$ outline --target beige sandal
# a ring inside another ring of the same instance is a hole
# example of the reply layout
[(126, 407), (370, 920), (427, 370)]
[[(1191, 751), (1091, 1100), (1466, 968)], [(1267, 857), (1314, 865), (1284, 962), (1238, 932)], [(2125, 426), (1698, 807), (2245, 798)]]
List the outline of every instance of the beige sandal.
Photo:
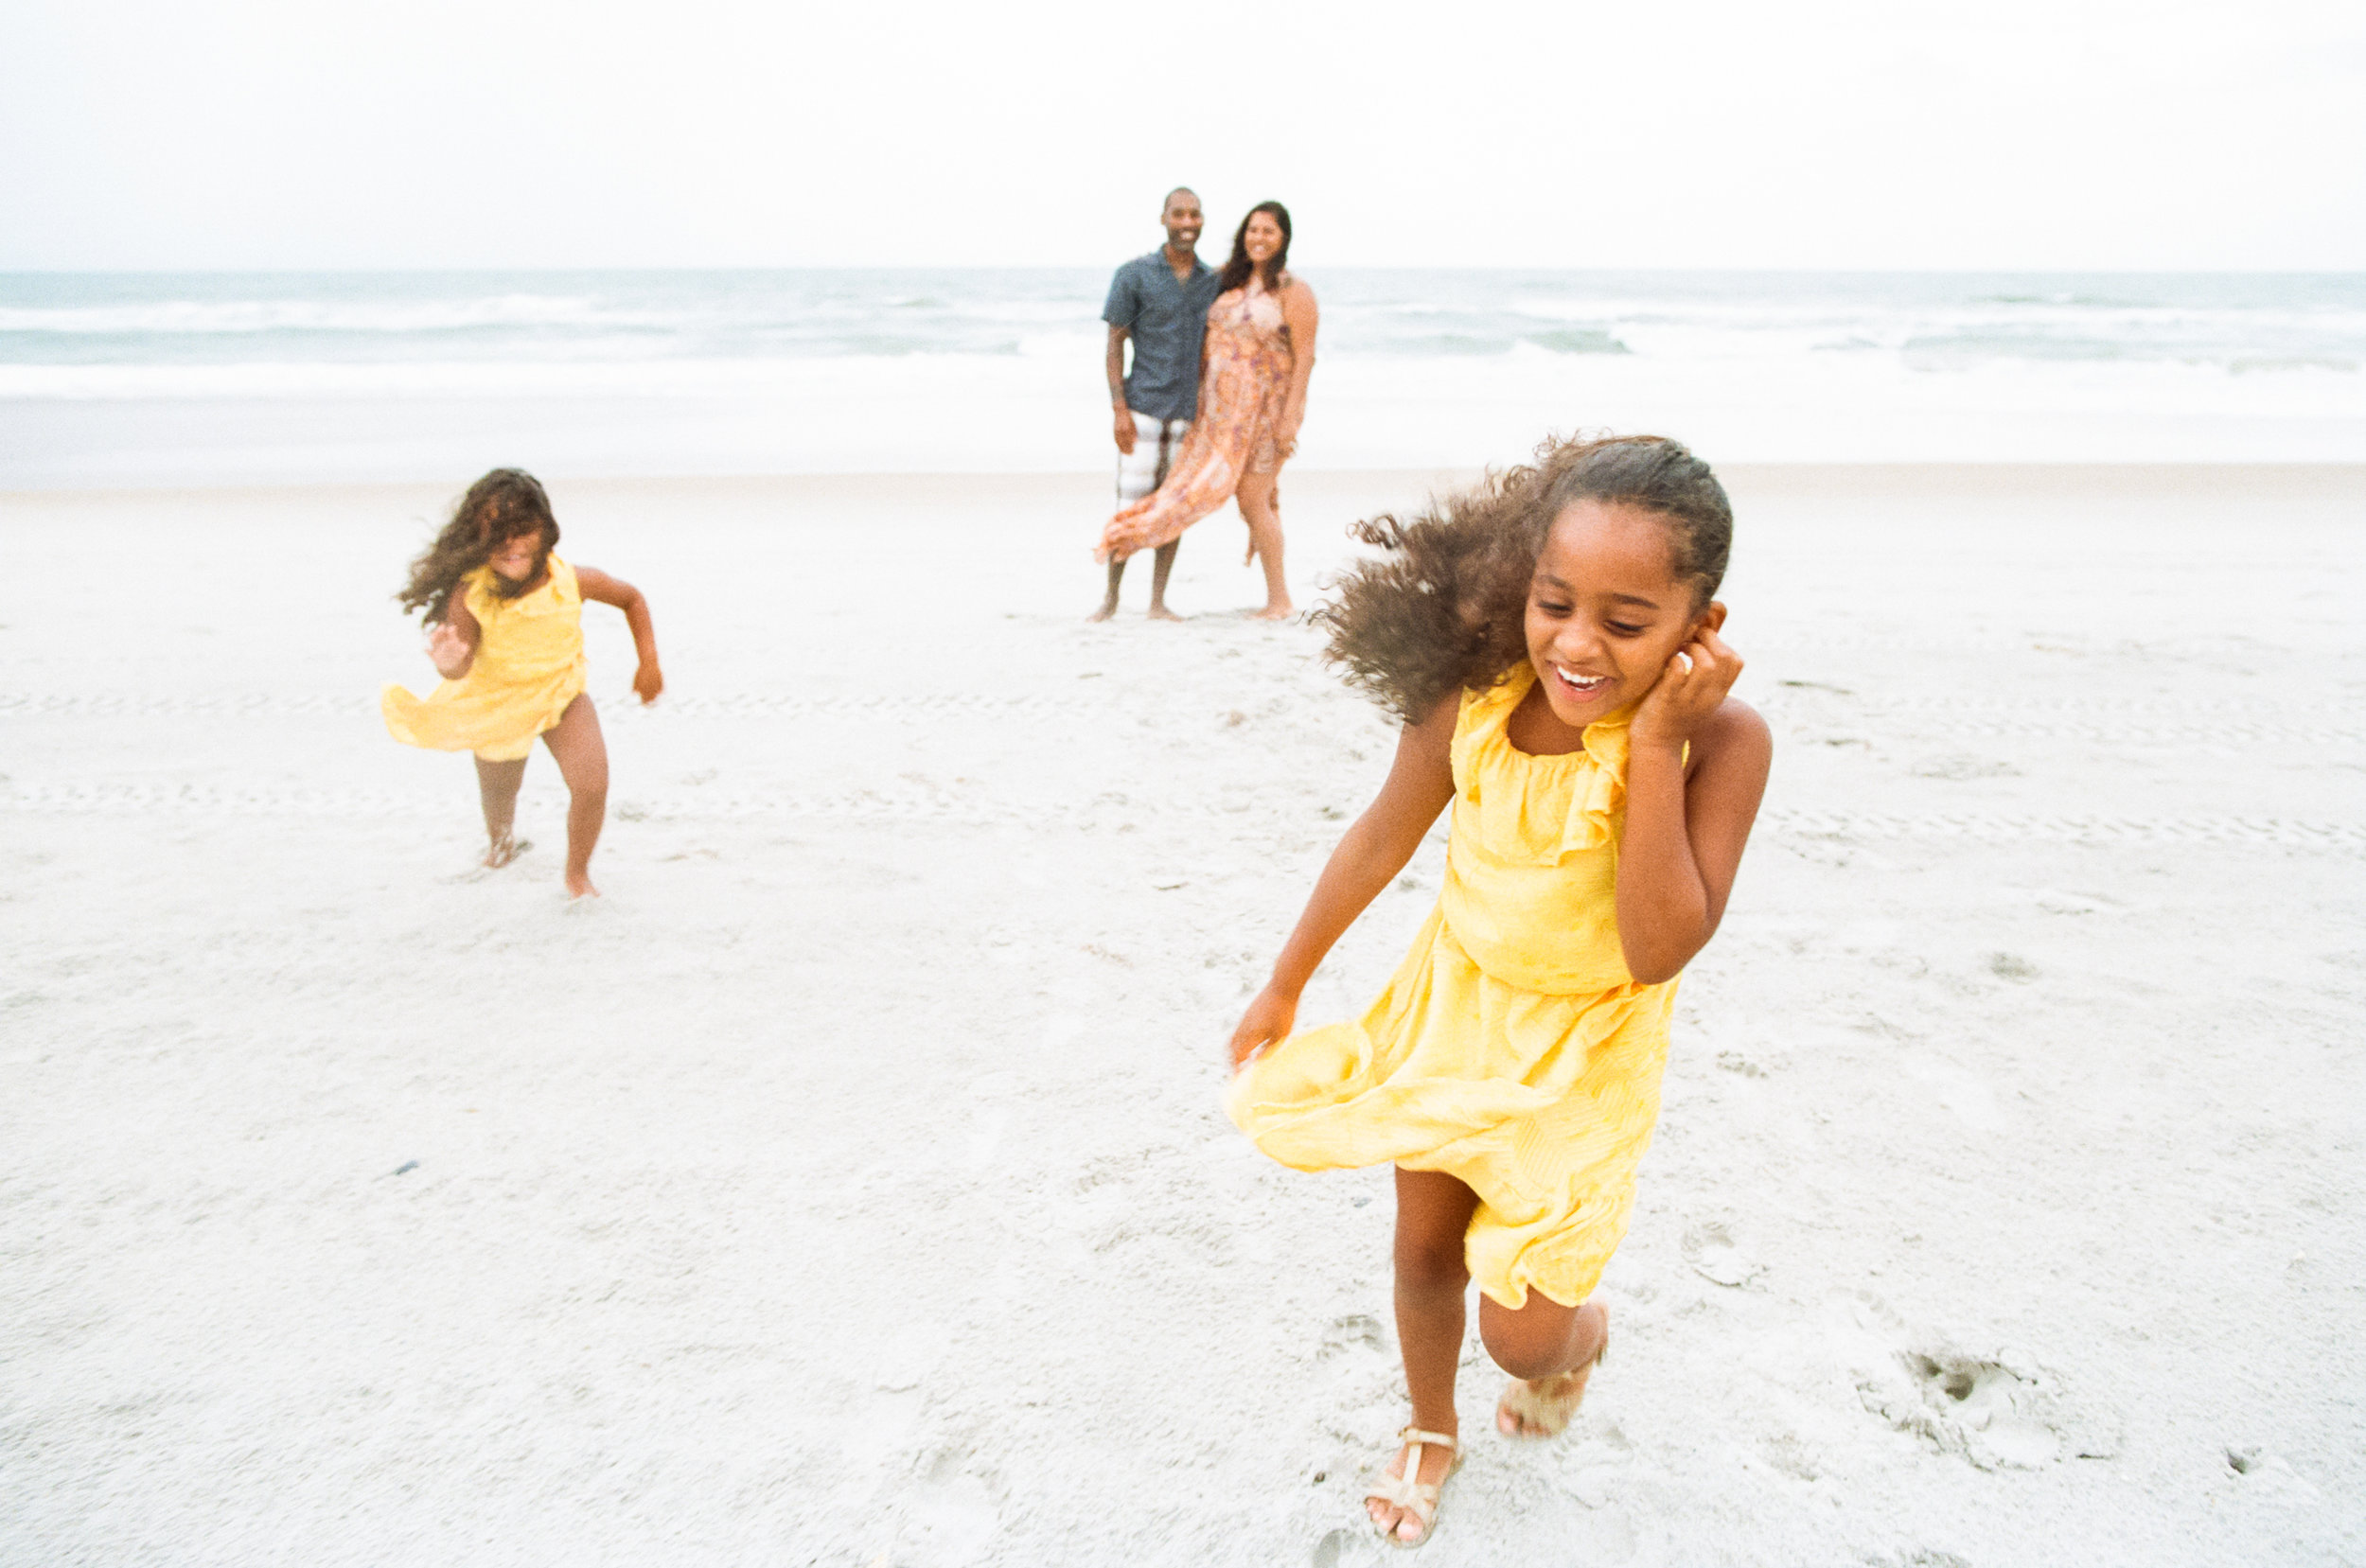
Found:
[(1498, 1404), (1498, 1426), (1501, 1431), (1501, 1416), (1510, 1414), (1529, 1430), (1505, 1433), (1516, 1440), (1538, 1440), (1557, 1436), (1565, 1430), (1580, 1406), (1594, 1369), (1605, 1360), (1608, 1340), (1607, 1311), (1603, 1309), (1603, 1337), (1596, 1356), (1580, 1368), (1540, 1382), (1561, 1385), (1552, 1396), (1539, 1392), (1535, 1383), (1515, 1379), (1507, 1387)]
[[(1463, 1456), (1457, 1438), (1407, 1425), (1398, 1436), (1405, 1453), (1402, 1475), (1391, 1476), (1384, 1470), (1365, 1493), (1365, 1502), (1380, 1501), (1407, 1512), (1421, 1524), (1421, 1535), (1410, 1540), (1403, 1538), (1393, 1524), (1381, 1532), (1392, 1545), (1407, 1549), (1423, 1544), (1432, 1537), (1442, 1484), (1460, 1468)], [(1452, 1454), (1447, 1471), (1437, 1484), (1419, 1482), (1423, 1448), (1438, 1445)]]

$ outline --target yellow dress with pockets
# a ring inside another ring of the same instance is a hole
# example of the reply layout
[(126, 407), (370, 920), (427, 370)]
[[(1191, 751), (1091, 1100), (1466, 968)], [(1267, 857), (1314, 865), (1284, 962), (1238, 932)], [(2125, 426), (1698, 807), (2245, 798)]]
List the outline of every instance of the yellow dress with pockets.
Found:
[(556, 726), (570, 702), (586, 688), (587, 669), (581, 629), (581, 596), (574, 570), (553, 554), (545, 584), (513, 600), (493, 593), (491, 568), (479, 568), (463, 579), (464, 604), (479, 624), (482, 635), (469, 671), (458, 680), (444, 680), (423, 700), (397, 684), (388, 684), (381, 693), (381, 711), (389, 732), (405, 744), (441, 750), (469, 750), (487, 762), (526, 758), (537, 737)]
[(1487, 1295), (1517, 1310), (1531, 1287), (1567, 1307), (1590, 1295), (1630, 1222), (1637, 1169), (1655, 1127), (1676, 981), (1640, 984), (1627, 971), (1616, 924), (1616, 873), (1623, 826), (1628, 714), (1586, 727), (1583, 750), (1558, 756), (1527, 755), (1510, 743), (1505, 725), (1536, 678), (1525, 663), (1491, 691), (1463, 694), (1451, 749), (1455, 789), (1445, 879), (1439, 904), (1386, 990), (1359, 1020), (1301, 1031), (1265, 1052), (1233, 1080), (1227, 1110), (1266, 1154), (1308, 1172), (1386, 1163), (1455, 1175), (1481, 1199), (1465, 1239), (1466, 1263)]

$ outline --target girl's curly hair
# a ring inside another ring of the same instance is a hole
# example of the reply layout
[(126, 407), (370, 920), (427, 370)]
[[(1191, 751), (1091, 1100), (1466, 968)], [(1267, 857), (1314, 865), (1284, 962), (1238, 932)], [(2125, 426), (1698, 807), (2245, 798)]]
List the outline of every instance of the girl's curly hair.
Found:
[(405, 613), (425, 608), (428, 623), (443, 622), (462, 579), (484, 564), (501, 543), (529, 534), (540, 536), (540, 555), (545, 560), (559, 539), (559, 529), (546, 493), (539, 482), (521, 470), (502, 467), (486, 473), (468, 488), (429, 548), (411, 566), (408, 582), (397, 597)]
[(1491, 474), (1479, 486), (1433, 503), (1408, 520), (1387, 513), (1353, 525), (1351, 536), (1385, 552), (1344, 574), (1335, 597), (1310, 618), (1329, 630), (1328, 660), (1344, 667), (1347, 682), (1408, 724), (1421, 722), (1451, 691), (1492, 687), (1526, 658), (1525, 612), (1533, 574), (1551, 523), (1570, 503), (1583, 500), (1632, 506), (1660, 515), (1668, 524), (1673, 574), (1693, 585), (1696, 607), (1712, 598), (1727, 568), (1732, 528), (1731, 503), (1708, 465), (1673, 439), (1639, 435), (1546, 440), (1531, 464)]

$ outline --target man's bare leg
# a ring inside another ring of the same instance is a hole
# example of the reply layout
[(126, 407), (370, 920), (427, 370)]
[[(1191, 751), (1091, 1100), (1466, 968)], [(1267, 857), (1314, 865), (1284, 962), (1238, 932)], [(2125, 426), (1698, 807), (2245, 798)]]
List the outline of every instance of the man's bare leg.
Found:
[(571, 897), (600, 896), (588, 875), (589, 863), (603, 827), (609, 778), (608, 755), (595, 710), (587, 693), (577, 695), (563, 713), (557, 725), (543, 735), (570, 790), (566, 887)]
[(1179, 538), (1157, 547), (1155, 555), (1152, 594), (1148, 616), (1155, 620), (1178, 621), (1182, 618), (1174, 613), (1165, 604), (1165, 592), (1179, 549)]
[(1113, 617), (1119, 606), (1120, 590), (1127, 557), (1116, 556), (1109, 561), (1107, 569), (1107, 585), (1104, 602), (1097, 610), (1088, 617), (1088, 623), (1105, 622)]
[[(1416, 1429), (1458, 1436), (1454, 1392), (1466, 1325), (1466, 1293), (1470, 1277), (1464, 1260), (1465, 1237), (1479, 1198), (1468, 1186), (1449, 1174), (1397, 1169), (1394, 1173), (1398, 1207), (1394, 1245), (1395, 1313)], [(1378, 1499), (1367, 1499), (1368, 1511), (1378, 1528), (1407, 1542), (1422, 1539), (1422, 1525), (1410, 1512)], [(1421, 1450), (1421, 1484), (1441, 1484), (1451, 1466), (1451, 1452), (1429, 1444)], [(1387, 1473), (1401, 1476), (1406, 1453), (1400, 1450)]]
[(480, 785), (481, 802), (488, 838), (488, 850), (482, 863), (487, 869), (498, 869), (511, 863), (523, 847), (514, 839), (514, 813), (526, 765), (526, 758), (492, 762), (479, 757), (473, 759)]

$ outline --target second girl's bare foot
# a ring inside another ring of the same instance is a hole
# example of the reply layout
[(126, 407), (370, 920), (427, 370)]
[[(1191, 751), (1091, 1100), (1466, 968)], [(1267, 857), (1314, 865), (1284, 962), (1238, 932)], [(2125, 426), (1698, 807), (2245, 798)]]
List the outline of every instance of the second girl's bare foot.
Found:
[(569, 871), (565, 875), (565, 885), (571, 900), (601, 897), (599, 890), (592, 884), (586, 872)]
[(1529, 1439), (1551, 1437), (1564, 1431), (1580, 1404), (1592, 1374), (1607, 1348), (1607, 1311), (1590, 1302), (1580, 1311), (1595, 1319), (1596, 1349), (1570, 1371), (1539, 1380), (1511, 1380), (1500, 1400), (1497, 1412), (1497, 1428), (1508, 1436)]
[(1278, 622), (1289, 619), (1295, 612), (1295, 606), (1290, 601), (1284, 601), (1278, 605), (1270, 604), (1262, 609), (1252, 613), (1252, 618), (1263, 621)]
[(1148, 618), (1157, 621), (1180, 622), (1183, 618), (1162, 605), (1155, 605), (1148, 610)]
[(1104, 604), (1087, 617), (1087, 624), (1096, 624), (1105, 622), (1113, 618), (1118, 607), (1114, 600)]
[(482, 864), (486, 870), (500, 869), (508, 865), (532, 847), (530, 840), (517, 839), (506, 833), (491, 841)]

